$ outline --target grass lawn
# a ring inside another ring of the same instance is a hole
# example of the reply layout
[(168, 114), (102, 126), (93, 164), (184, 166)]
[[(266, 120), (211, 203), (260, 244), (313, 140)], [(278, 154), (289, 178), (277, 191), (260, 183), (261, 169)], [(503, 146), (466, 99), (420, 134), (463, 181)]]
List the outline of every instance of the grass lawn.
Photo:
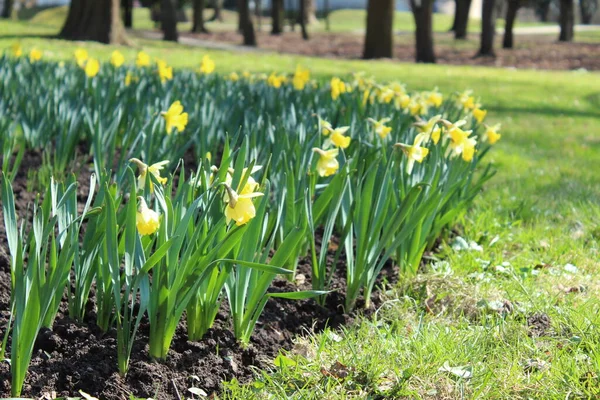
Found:
[[(298, 339), (297, 348), (274, 371), (258, 373), (255, 383), (247, 385), (229, 384), (225, 397), (238, 398), (348, 399), (353, 398), (539, 398), (550, 399), (600, 397), (600, 173), (600, 73), (520, 71), (501, 69), (319, 59), (249, 53), (242, 55), (220, 51), (207, 51), (157, 42), (139, 41), (138, 46), (178, 67), (196, 67), (204, 53), (214, 57), (218, 72), (241, 71), (292, 71), (298, 63), (310, 68), (314, 75), (323, 79), (362, 70), (382, 80), (400, 80), (411, 89), (429, 89), (436, 85), (444, 94), (472, 88), (489, 111), (487, 123), (502, 123), (502, 138), (488, 159), (495, 164), (499, 172), (486, 186), (483, 195), (457, 228), (457, 234), (465, 241), (445, 241), (435, 255), (427, 260), (423, 273), (386, 290), (388, 301), (372, 318), (361, 318), (341, 332), (329, 332)], [(34, 29), (24, 23), (2, 22), (0, 26), (0, 49), (10, 46), (18, 37), (26, 50), (36, 47), (44, 50), (46, 58), (71, 60), (75, 43), (21, 35), (52, 33), (39, 26)], [(86, 43), (91, 55), (106, 61), (113, 47)], [(130, 62), (138, 48), (120, 48)]]

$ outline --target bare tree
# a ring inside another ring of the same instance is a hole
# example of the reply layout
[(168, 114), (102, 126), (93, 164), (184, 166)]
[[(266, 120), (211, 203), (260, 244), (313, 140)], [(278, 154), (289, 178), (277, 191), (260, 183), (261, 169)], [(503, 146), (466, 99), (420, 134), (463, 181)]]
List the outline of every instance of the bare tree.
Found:
[(76, 40), (90, 40), (105, 43), (122, 44), (127, 42), (122, 20), (120, 13), (120, 0), (72, 0), (65, 23), (59, 35), (65, 39)]
[(507, 0), (507, 8), (506, 12), (504, 33), (503, 42), (503, 48), (508, 49), (513, 49), (513, 31), (514, 23), (516, 19), (518, 11), (521, 5), (521, 0)]
[(433, 4), (434, 0), (411, 0), (410, 3), (416, 27), (415, 33), (416, 41), (416, 61), (426, 63), (435, 63), (436, 60), (433, 45), (433, 31), (432, 24)]
[(307, 25), (308, 21), (306, 9), (308, 0), (298, 0), (299, 4), (299, 17), (298, 21), (300, 25), (301, 29), (302, 38), (307, 41), (309, 38), (307, 29)]
[(243, 37), (243, 44), (247, 46), (257, 46), (256, 36), (252, 19), (251, 14), (249, 8), (249, 0), (238, 0), (239, 8), (239, 23)]
[(493, 48), (494, 41), (496, 18), (496, 13), (495, 0), (483, 0), (482, 11), (482, 18), (481, 22), (482, 26), (481, 31), (481, 39), (480, 48), (476, 56), (495, 56), (494, 47)]
[(210, 21), (218, 21), (222, 22), (223, 21), (222, 12), (223, 4), (223, 0), (214, 0), (213, 3), (213, 10), (214, 10), (213, 14), (209, 20)]
[(205, 0), (193, 0), (193, 21), (192, 32), (199, 33), (206, 33), (208, 32), (205, 26), (204, 19)]
[(274, 35), (278, 35), (283, 32), (284, 16), (285, 11), (284, 8), (284, 0), (272, 0), (271, 9), (272, 25), (272, 29), (271, 33)]
[(471, 0), (456, 0), (456, 4), (455, 15), (454, 21), (453, 30), (455, 34), (455, 39), (463, 40), (467, 38), (467, 30), (470, 10), (471, 4)]
[(386, 58), (391, 58), (393, 54), (393, 30), (394, 0), (369, 0), (367, 7), (366, 34), (363, 56), (365, 59)]
[(177, 20), (177, 14), (175, 5), (172, 0), (161, 0), (161, 11), (160, 9), (161, 17), (161, 25), (163, 32), (163, 39), (167, 41), (178, 41)]
[(14, 4), (14, 0), (4, 0), (4, 3), (1, 15), (2, 18), (11, 18)]
[(122, 0), (124, 26), (127, 28), (132, 28), (133, 24), (133, 0)]
[(560, 30), (559, 41), (563, 41), (568, 42), (572, 41), (574, 36), (574, 4), (573, 0), (560, 0), (560, 14), (559, 18)]

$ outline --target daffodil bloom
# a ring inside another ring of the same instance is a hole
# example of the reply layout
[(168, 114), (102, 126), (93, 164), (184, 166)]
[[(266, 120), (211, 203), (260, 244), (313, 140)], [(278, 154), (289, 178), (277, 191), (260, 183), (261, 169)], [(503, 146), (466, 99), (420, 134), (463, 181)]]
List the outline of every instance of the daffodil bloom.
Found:
[(17, 57), (21, 57), (23, 53), (23, 51), (20, 43), (18, 41), (11, 46), (11, 49), (13, 56)]
[[(448, 135), (450, 138), (450, 144), (446, 152), (447, 157), (451, 152), (453, 156), (462, 155), (463, 160), (468, 162), (472, 160), (475, 151), (476, 139), (468, 137), (472, 131), (465, 131), (460, 128), (460, 126), (464, 125), (464, 119), (454, 124), (445, 124), (449, 127), (448, 131)], [(445, 123), (448, 121), (442, 121)]]
[(295, 72), (292, 82), (293, 86), (296, 90), (303, 90), (308, 82), (310, 81), (310, 71), (298, 65)]
[(149, 208), (148, 207), (143, 197), (139, 196), (137, 198), (139, 203), (136, 215), (136, 226), (138, 231), (140, 235), (150, 235), (155, 233), (158, 229), (160, 225), (159, 214), (155, 211)]
[(442, 94), (435, 89), (434, 91), (429, 92), (425, 92), (424, 91), (423, 96), (428, 104), (429, 105), (436, 107), (440, 107), (443, 101), (443, 97)]
[(403, 93), (403, 94), (396, 95), (395, 99), (394, 100), (394, 105), (397, 110), (406, 109), (408, 108), (411, 103), (411, 99), (409, 95)]
[(417, 142), (413, 146), (401, 143), (395, 143), (394, 147), (400, 148), (407, 157), (407, 174), (411, 174), (414, 166), (415, 162), (421, 163), (428, 154), (430, 149), (420, 146)]
[(394, 99), (395, 93), (391, 88), (387, 87), (381, 87), (378, 93), (378, 99), (379, 103), (389, 104)]
[(242, 193), (239, 194), (231, 188), (230, 184), (224, 183), (227, 191), (227, 204), (224, 211), (228, 225), (233, 219), (238, 227), (244, 225), (256, 216), (256, 210), (252, 200), (252, 198), (263, 196), (264, 194), (260, 192)]
[(501, 124), (497, 124), (493, 126), (486, 126), (486, 130), (483, 136), (483, 141), (487, 141), (491, 144), (495, 144), (501, 138), (501, 134), (498, 133), (501, 127)]
[[(147, 173), (150, 172), (157, 180), (160, 184), (164, 185), (167, 181), (167, 177), (161, 177), (160, 172), (165, 166), (169, 164), (169, 160), (166, 160), (153, 164), (149, 166), (137, 158), (133, 158), (128, 161), (136, 164), (138, 166), (139, 174), (137, 181), (138, 185), (138, 189), (142, 190), (145, 188), (146, 178)], [(150, 190), (153, 191), (153, 185), (150, 181)]]
[(146, 67), (150, 66), (151, 60), (149, 55), (143, 51), (139, 51), (137, 55), (136, 60), (136, 66), (139, 68)]
[[(263, 168), (259, 165), (254, 165), (243, 188), (241, 190), (238, 186), (237, 191), (241, 194), (248, 194), (254, 192), (258, 188), (259, 184), (254, 179), (251, 175), (257, 172)], [(234, 173), (235, 172), (233, 168), (229, 168), (228, 173), (226, 177), (225, 183), (231, 186)], [(246, 176), (248, 168), (243, 168), (241, 176), (242, 178)], [(225, 201), (228, 201), (226, 194)]]
[(323, 150), (319, 148), (313, 148), (313, 152), (319, 154), (319, 159), (317, 162), (317, 171), (320, 177), (327, 177), (334, 174), (338, 171), (339, 167), (339, 163), (337, 157), (339, 153), (339, 149), (336, 148), (328, 150)]
[(74, 51), (74, 55), (77, 63), (79, 67), (84, 68), (88, 59), (88, 54), (87, 50), (82, 48), (79, 48)]
[(285, 76), (281, 75), (278, 75), (274, 73), (271, 73), (267, 79), (267, 84), (275, 88), (280, 88), (285, 81), (286, 80)]
[(331, 134), (330, 139), (331, 143), (335, 146), (343, 149), (347, 148), (350, 144), (351, 138), (344, 135), (349, 129), (347, 125), (346, 127), (339, 127), (331, 130)]
[(464, 109), (468, 111), (474, 109), (476, 106), (474, 97), (472, 95), (472, 90), (468, 90), (459, 95), (458, 102), (460, 106)]
[(166, 81), (174, 79), (173, 78), (173, 71), (172, 67), (168, 66), (166, 62), (162, 60), (157, 60), (158, 72), (158, 74), (161, 80), (161, 83), (165, 83)]
[(31, 63), (37, 62), (37, 61), (41, 60), (42, 56), (42, 51), (39, 50), (34, 48), (34, 49), (31, 50), (29, 54), (29, 59)]
[(331, 96), (333, 100), (337, 100), (342, 93), (346, 93), (347, 89), (345, 83), (335, 76), (334, 78), (332, 78), (330, 82), (331, 90)]
[(125, 61), (124, 57), (121, 52), (117, 51), (119, 50), (115, 50), (111, 53), (110, 62), (115, 68), (119, 68), (123, 65)]
[(373, 124), (374, 130), (377, 134), (382, 140), (386, 138), (389, 134), (391, 132), (392, 128), (385, 125), (385, 124), (391, 120), (391, 118), (384, 118), (378, 121), (368, 117), (368, 121)]
[(229, 76), (229, 79), (234, 82), (239, 80), (239, 75), (235, 72), (231, 72)]
[(473, 116), (478, 123), (482, 123), (486, 116), (487, 112), (487, 111), (480, 108), (476, 108), (474, 109), (473, 110)]
[(416, 136), (415, 142), (423, 143), (427, 143), (430, 139), (436, 144), (438, 143), (441, 135), (441, 127), (437, 124), (441, 119), (441, 115), (437, 115), (425, 121), (417, 117), (417, 122), (413, 125), (416, 126), (420, 133)]
[(243, 71), (242, 73), (242, 77), (245, 79), (249, 79), (251, 76), (250, 72), (248, 71)]
[(215, 63), (211, 58), (210, 56), (206, 55), (204, 55), (202, 59), (200, 64), (199, 71), (200, 72), (204, 74), (211, 74), (215, 69)]
[(408, 106), (409, 111), (412, 116), (423, 115), (427, 113), (428, 109), (427, 104), (425, 103), (419, 99), (415, 99), (413, 98)]
[(90, 58), (85, 64), (85, 68), (84, 70), (86, 75), (90, 78), (91, 78), (95, 77), (98, 73), (100, 68), (100, 64), (99, 61), (93, 58)]
[(323, 119), (319, 116), (318, 119), (319, 129), (324, 136), (328, 136), (333, 130), (332, 124)]
[(183, 112), (183, 107), (180, 101), (175, 101), (169, 108), (166, 112), (162, 112), (161, 116), (162, 115), (165, 120), (166, 124), (166, 130), (167, 134), (171, 134), (173, 128), (176, 128), (178, 132), (182, 132), (185, 128), (188, 122), (188, 113)]
[(363, 107), (367, 105), (367, 101), (368, 103), (370, 99), (370, 91), (371, 90), (367, 89), (363, 91), (362, 104)]

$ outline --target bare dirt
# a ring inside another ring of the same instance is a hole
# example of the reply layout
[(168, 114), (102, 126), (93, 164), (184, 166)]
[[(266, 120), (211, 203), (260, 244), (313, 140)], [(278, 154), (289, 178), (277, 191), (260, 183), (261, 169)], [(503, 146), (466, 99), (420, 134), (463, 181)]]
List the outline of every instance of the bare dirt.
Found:
[[(600, 43), (585, 42), (585, 40), (568, 43), (560, 43), (552, 35), (514, 35), (515, 49), (501, 49), (501, 35), (497, 35), (496, 57), (474, 57), (477, 49), (478, 35), (470, 35), (468, 41), (453, 41), (450, 34), (436, 34), (435, 52), (438, 64), (491, 66), (513, 68), (562, 70), (571, 70), (583, 68), (589, 70), (600, 70)], [(266, 32), (258, 32), (257, 39), (260, 49), (309, 56), (349, 59), (360, 59), (363, 51), (363, 36), (349, 33), (313, 33), (309, 41), (303, 41), (298, 32), (287, 32), (281, 35), (273, 36)], [(396, 36), (393, 61), (414, 62), (415, 54), (414, 40), (412, 35), (405, 34)], [(236, 32), (212, 32), (207, 34), (196, 34), (184, 33), (183, 35), (208, 41), (235, 44), (242, 44), (242, 37)]]

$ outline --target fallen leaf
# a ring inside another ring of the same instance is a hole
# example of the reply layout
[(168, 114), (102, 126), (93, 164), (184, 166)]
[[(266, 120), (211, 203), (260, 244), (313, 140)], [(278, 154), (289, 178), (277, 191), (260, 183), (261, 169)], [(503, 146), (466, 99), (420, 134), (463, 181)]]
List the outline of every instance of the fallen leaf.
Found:
[(451, 367), (447, 360), (443, 365), (443, 366), (438, 369), (438, 371), (443, 372), (447, 372), (457, 377), (464, 379), (470, 379), (472, 376), (472, 366), (468, 365), (462, 366)]

